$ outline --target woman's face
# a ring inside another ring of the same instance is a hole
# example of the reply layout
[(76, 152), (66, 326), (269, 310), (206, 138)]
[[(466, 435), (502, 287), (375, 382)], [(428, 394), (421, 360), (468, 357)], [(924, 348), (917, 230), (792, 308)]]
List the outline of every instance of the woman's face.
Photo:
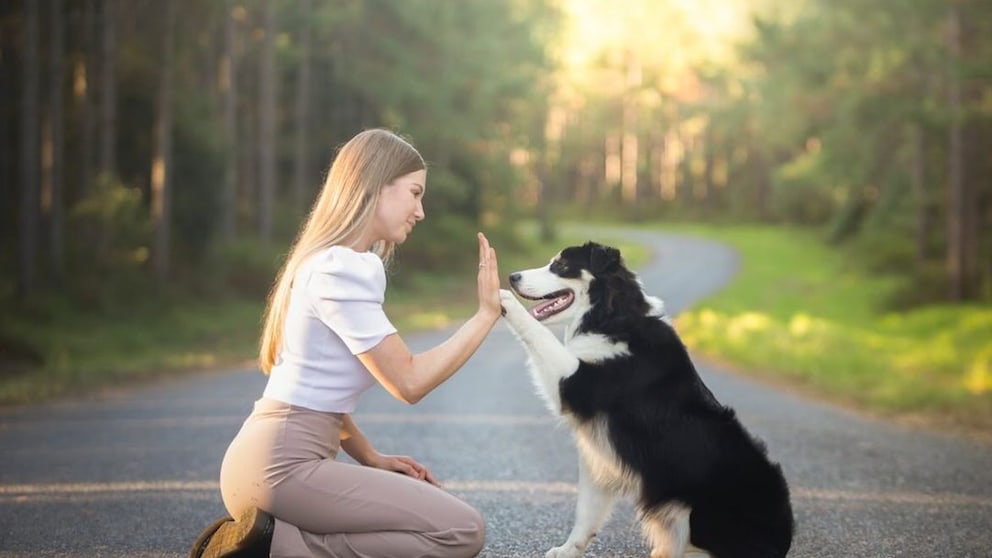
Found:
[(422, 202), (426, 186), (426, 170), (419, 170), (397, 178), (391, 183), (384, 186), (381, 190), (372, 226), (372, 239), (389, 241), (399, 244), (403, 243), (416, 224), (425, 217)]

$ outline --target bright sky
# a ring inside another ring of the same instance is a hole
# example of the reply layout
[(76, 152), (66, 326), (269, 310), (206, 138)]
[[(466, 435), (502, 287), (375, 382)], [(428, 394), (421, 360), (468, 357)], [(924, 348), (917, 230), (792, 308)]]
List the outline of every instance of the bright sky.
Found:
[(648, 64), (652, 61), (677, 66), (703, 58), (723, 57), (731, 52), (733, 42), (745, 37), (750, 28), (751, 1), (747, 0), (627, 0), (620, 2), (605, 0), (564, 0), (565, 11), (571, 19), (563, 54), (566, 62), (573, 67), (580, 67), (605, 52), (620, 52), (627, 50), (634, 52)]

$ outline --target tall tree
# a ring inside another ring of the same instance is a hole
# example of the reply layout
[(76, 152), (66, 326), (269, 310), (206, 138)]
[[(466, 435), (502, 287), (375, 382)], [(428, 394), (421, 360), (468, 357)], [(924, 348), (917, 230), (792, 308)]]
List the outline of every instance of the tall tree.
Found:
[(262, 242), (267, 245), (271, 243), (274, 207), (276, 172), (276, 153), (275, 149), (276, 133), (276, 84), (275, 37), (276, 31), (274, 2), (264, 2), (264, 10), (262, 31), (263, 37), (260, 56), (259, 85), (259, 140), (258, 144), (259, 182), (258, 214), (259, 236)]
[(26, 1), (24, 6), (23, 82), (21, 89), (21, 157), (20, 230), (18, 281), (18, 290), (22, 296), (28, 296), (35, 291), (39, 227), (38, 219), (39, 205), (39, 138), (40, 116), (38, 99), (40, 95), (39, 1)]
[(64, 271), (64, 235), (63, 230), (64, 200), (64, 47), (63, 0), (50, 0), (49, 68), (50, 82), (47, 135), (45, 154), (45, 188), (46, 194), (43, 199), (43, 210), (47, 218), (48, 246), (48, 273), (51, 280), (56, 283), (61, 283)]
[(642, 86), (642, 68), (637, 54), (633, 52), (626, 52), (626, 82), (627, 86), (623, 96), (622, 116), (621, 153), (621, 199), (626, 204), (633, 206), (637, 212), (639, 152), (639, 104), (640, 90)]
[(116, 61), (117, 35), (116, 31), (117, 5), (117, 0), (102, 0), (101, 21), (101, 41), (100, 114), (99, 171), (106, 178), (114, 177), (117, 172), (116, 154), (117, 96), (117, 66)]
[(224, 160), (224, 182), (221, 200), (221, 209), (222, 217), (221, 230), (222, 238), (229, 243), (236, 235), (237, 220), (238, 164), (239, 159), (237, 105), (238, 101), (237, 72), (239, 60), (236, 39), (238, 24), (244, 9), (234, 0), (230, 0), (225, 4), (224, 51), (221, 61), (221, 70), (220, 81), (223, 98)]
[(294, 162), (294, 169), (292, 195), (292, 207), (298, 214), (302, 214), (306, 209), (305, 191), (310, 177), (308, 160), (309, 146), (308, 142), (309, 138), (311, 73), (311, 32), (312, 0), (301, 0), (300, 5), (302, 20), (302, 25), (300, 41), (300, 56), (296, 88)]
[[(979, 117), (979, 80), (972, 77), (981, 51), (974, 38), (976, 25), (980, 25), (980, 12), (975, 10), (974, 4), (951, 2), (948, 8), (947, 34), (949, 58), (948, 108), (950, 117), (949, 158), (948, 258), (949, 274), (949, 299), (956, 301), (975, 297), (979, 289), (979, 223), (981, 218), (978, 171), (987, 160), (986, 146), (982, 146), (981, 121)], [(977, 157), (971, 153), (982, 153)]]
[(98, 102), (97, 91), (97, 63), (100, 57), (98, 53), (98, 28), (97, 19), (98, 5), (97, 0), (85, 0), (82, 19), (84, 43), (84, 96), (81, 108), (83, 125), (80, 154), (81, 159), (79, 180), (76, 186), (77, 196), (81, 198), (86, 196), (93, 180), (93, 170), (97, 142), (96, 138)]
[(948, 92), (948, 106), (950, 117), (948, 156), (948, 184), (949, 194), (947, 248), (947, 257), (949, 288), (948, 296), (951, 300), (958, 301), (964, 297), (966, 274), (965, 232), (966, 194), (966, 183), (964, 179), (964, 160), (962, 144), (962, 108), (960, 78), (958, 76), (961, 55), (960, 34), (960, 15), (957, 6), (952, 3), (947, 13), (947, 48), (949, 61)]
[(173, 112), (172, 106), (174, 63), (174, 43), (176, 12), (175, 0), (162, 0), (162, 7), (165, 12), (159, 87), (154, 129), (155, 143), (152, 161), (150, 184), (151, 190), (151, 214), (154, 231), (154, 242), (153, 259), (155, 274), (161, 284), (168, 278), (170, 254), (171, 208), (172, 140)]

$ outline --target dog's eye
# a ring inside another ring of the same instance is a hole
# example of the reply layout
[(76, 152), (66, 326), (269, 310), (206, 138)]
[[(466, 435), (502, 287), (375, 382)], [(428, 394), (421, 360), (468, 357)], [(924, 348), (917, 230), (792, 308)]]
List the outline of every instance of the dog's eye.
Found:
[(559, 260), (557, 260), (552, 263), (550, 267), (551, 271), (558, 273), (562, 273), (567, 272), (568, 266)]

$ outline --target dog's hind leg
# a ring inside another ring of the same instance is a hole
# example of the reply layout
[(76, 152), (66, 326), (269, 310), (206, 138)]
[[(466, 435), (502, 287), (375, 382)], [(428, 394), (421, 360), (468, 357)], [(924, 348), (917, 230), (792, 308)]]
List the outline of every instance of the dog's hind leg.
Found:
[(643, 531), (652, 549), (650, 558), (683, 558), (689, 543), (690, 533), (690, 508), (678, 503), (667, 503), (650, 510), (641, 510), (641, 521)]
[(547, 551), (546, 558), (575, 558), (581, 556), (593, 538), (599, 531), (609, 516), (613, 506), (614, 498), (613, 492), (596, 484), (584, 459), (580, 458), (579, 463), (578, 494), (575, 516), (575, 522), (568, 539), (560, 546)]
[(536, 386), (542, 394), (552, 412), (559, 416), (562, 411), (560, 391), (560, 381), (575, 372), (579, 366), (579, 361), (550, 330), (535, 319), (523, 306), (510, 291), (500, 290), (502, 305), (505, 311), (505, 318), (510, 328), (521, 341), (529, 355), (531, 372)]

